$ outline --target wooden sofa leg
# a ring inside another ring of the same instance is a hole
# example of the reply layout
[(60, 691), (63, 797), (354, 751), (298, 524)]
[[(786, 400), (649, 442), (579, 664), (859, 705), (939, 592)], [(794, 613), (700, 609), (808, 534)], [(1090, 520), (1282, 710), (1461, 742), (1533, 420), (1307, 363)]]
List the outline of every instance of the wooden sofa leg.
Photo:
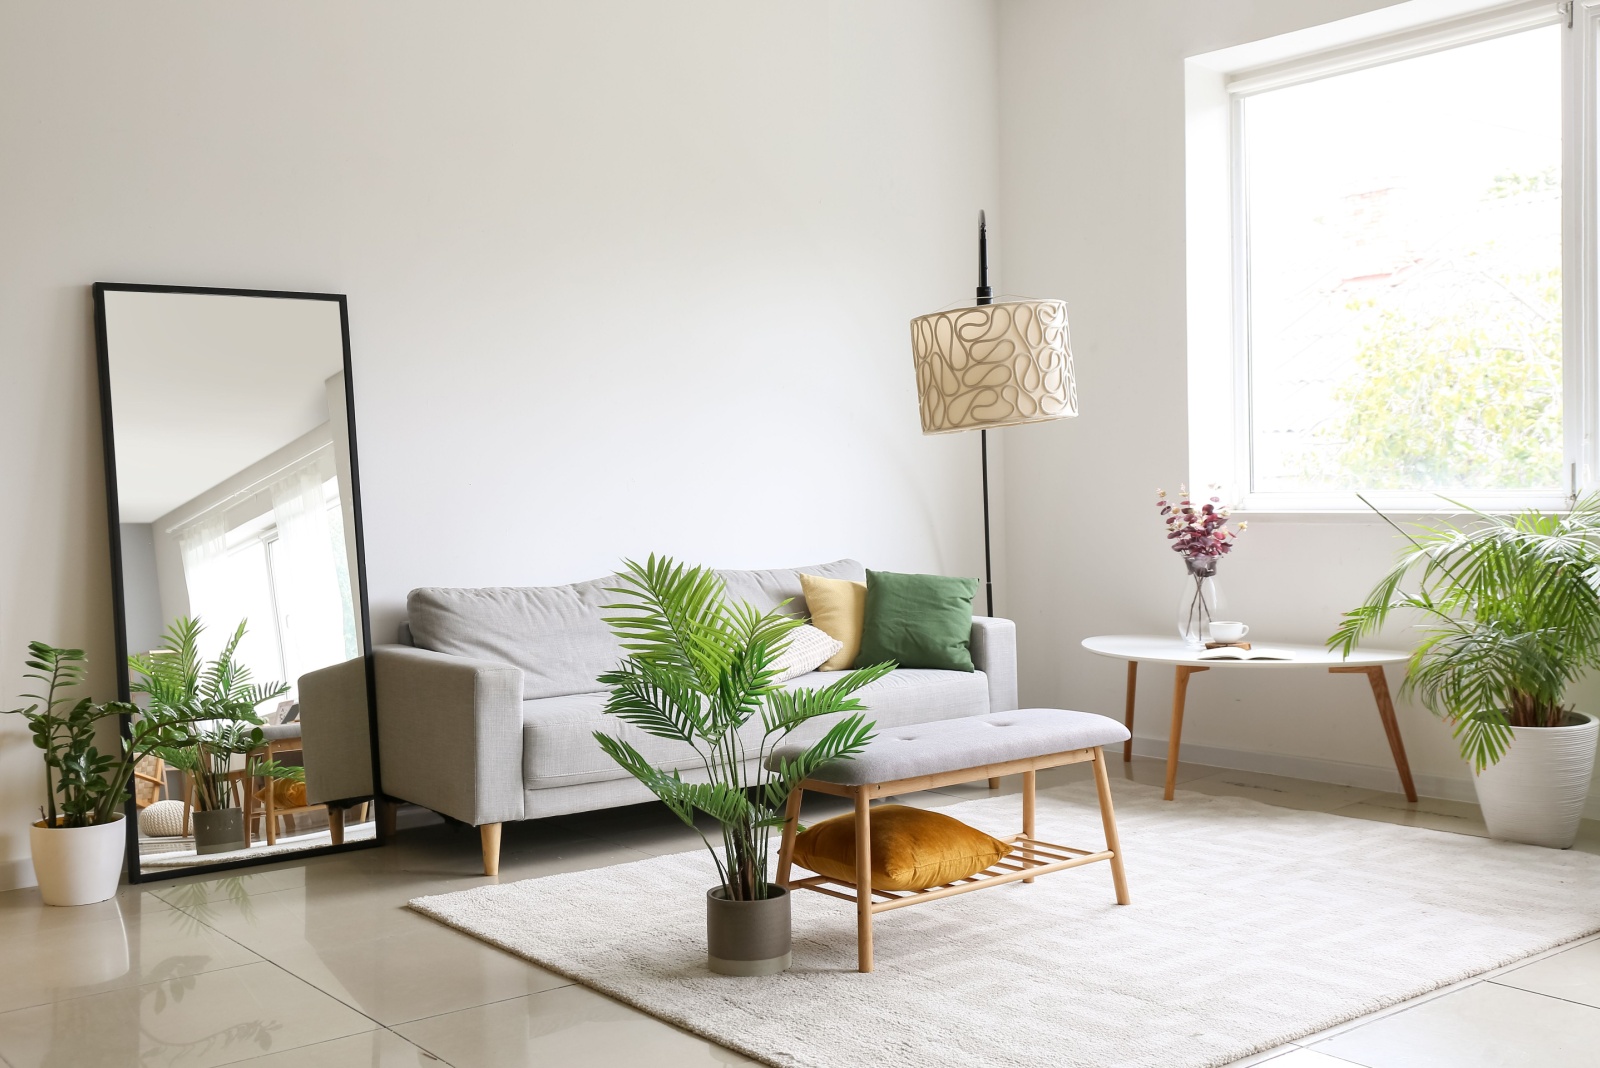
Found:
[(332, 845), (343, 845), (345, 840), (345, 809), (341, 806), (329, 806), (327, 810), (330, 838)]
[(380, 798), (377, 802), (377, 829), (380, 836), (386, 840), (392, 837), (396, 833), (397, 816), (399, 803), (385, 798)]
[(480, 825), (480, 829), (484, 872), (486, 876), (498, 876), (502, 824), (498, 823)]

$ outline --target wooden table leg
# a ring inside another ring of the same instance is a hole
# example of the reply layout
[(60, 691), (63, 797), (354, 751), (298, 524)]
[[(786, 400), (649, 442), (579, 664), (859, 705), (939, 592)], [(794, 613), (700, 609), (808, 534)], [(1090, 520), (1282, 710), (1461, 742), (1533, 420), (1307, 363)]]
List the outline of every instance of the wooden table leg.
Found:
[(855, 790), (856, 864), (855, 868), (858, 923), (858, 970), (864, 973), (873, 971), (872, 914), (872, 860), (870, 830), (870, 797), (867, 787), (863, 786)]
[(776, 880), (778, 886), (787, 887), (791, 875), (794, 845), (803, 795), (803, 791), (797, 786), (791, 793), (786, 804), (786, 820), (783, 826)]
[[(1036, 771), (1031, 770), (1023, 772), (1023, 807), (1022, 812), (1023, 834), (1029, 841), (1033, 840), (1035, 832)], [(1022, 852), (1024, 859), (1032, 859), (1034, 854), (1031, 848), (1025, 846)], [(1024, 883), (1034, 883), (1034, 877), (1023, 878)]]
[(1100, 808), (1107, 849), (1113, 854), (1110, 860), (1117, 902), (1120, 906), (1129, 904), (1130, 900), (1119, 837), (1116, 826), (1109, 778), (1103, 748), (1096, 747), (1093, 763)]
[(1367, 666), (1340, 666), (1330, 667), (1330, 673), (1365, 674), (1368, 679), (1393, 756), (1405, 795), (1410, 802), (1416, 802), (1418, 798), (1399, 729), (1396, 715), (1383, 667), (1379, 665)]
[(1170, 801), (1174, 799), (1177, 768), (1179, 760), (1180, 743), (1187, 688), (1190, 674), (1210, 670), (1206, 667), (1180, 665), (1175, 668), (1175, 677), (1172, 718), (1169, 739), (1169, 747), (1166, 770), (1164, 799)]
[(1131, 762), (1132, 750), (1132, 734), (1134, 722), (1137, 671), (1138, 661), (1129, 660), (1127, 670), (1125, 709), (1125, 725), (1129, 732), (1130, 737), (1124, 742), (1123, 758), (1124, 762)]

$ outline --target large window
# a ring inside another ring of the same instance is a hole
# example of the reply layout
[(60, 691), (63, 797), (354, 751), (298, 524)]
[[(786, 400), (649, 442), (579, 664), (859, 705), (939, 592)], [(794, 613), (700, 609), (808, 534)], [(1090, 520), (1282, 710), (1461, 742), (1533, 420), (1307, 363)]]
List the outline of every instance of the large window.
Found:
[(1409, 46), (1387, 39), (1274, 67), (1267, 76), (1245, 72), (1232, 80), (1234, 452), (1231, 486), (1254, 509), (1354, 506), (1356, 493), (1390, 506), (1418, 505), (1442, 495), (1484, 506), (1557, 505), (1594, 478), (1588, 464), (1592, 346), (1570, 324), (1570, 287), (1583, 285), (1588, 218), (1562, 198), (1589, 198), (1592, 149), (1580, 110), (1593, 107), (1593, 4), (1579, 3), (1575, 21), (1590, 43), (1574, 48), (1565, 10), (1554, 4), (1532, 6), (1516, 21), (1457, 22), (1447, 32), (1415, 33)]

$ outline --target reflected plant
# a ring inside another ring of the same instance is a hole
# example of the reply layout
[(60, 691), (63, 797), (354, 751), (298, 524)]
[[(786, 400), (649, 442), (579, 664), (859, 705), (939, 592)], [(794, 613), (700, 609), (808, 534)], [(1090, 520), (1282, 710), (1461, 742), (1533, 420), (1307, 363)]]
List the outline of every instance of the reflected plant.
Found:
[[(256, 707), (287, 692), (287, 683), (253, 684), (248, 666), (236, 659), (237, 648), (247, 631), (247, 621), (242, 619), (215, 660), (206, 663), (199, 650), (199, 639), (205, 628), (197, 618), (183, 617), (170, 626), (161, 649), (129, 657), (129, 667), (140, 676), (129, 690), (148, 696), (148, 705), (139, 720), (173, 718), (193, 725), (189, 731), (154, 750), (157, 755), (195, 777), (197, 810), (206, 811), (233, 807), (232, 757), (252, 752), (265, 743)], [(246, 768), (246, 774), (275, 779), (298, 779), (304, 776), (301, 769), (259, 759)]]

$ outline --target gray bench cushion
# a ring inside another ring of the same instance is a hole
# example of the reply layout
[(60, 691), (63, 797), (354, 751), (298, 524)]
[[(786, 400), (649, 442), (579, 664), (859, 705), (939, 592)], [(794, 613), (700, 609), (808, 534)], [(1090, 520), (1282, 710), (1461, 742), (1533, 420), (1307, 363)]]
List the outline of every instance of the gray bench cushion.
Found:
[[(523, 702), (523, 772), (526, 788), (536, 790), (622, 778), (628, 775), (600, 749), (591, 734), (598, 729), (625, 739), (657, 767), (687, 771), (701, 764), (685, 744), (652, 736), (620, 720), (600, 714), (607, 697), (606, 693), (587, 693)], [(988, 684), (985, 674), (918, 669), (898, 669), (857, 692), (868, 708), (867, 716), (884, 728), (944, 719), (980, 715), (988, 710)], [(815, 688), (827, 685), (844, 675), (839, 672), (813, 672), (790, 681), (785, 688)], [(809, 743), (822, 735), (838, 717), (823, 717), (802, 726), (791, 738)], [(742, 736), (749, 747), (759, 744), (762, 727), (758, 716), (745, 729)]]
[[(1130, 736), (1126, 727), (1111, 718), (1078, 711), (1037, 708), (992, 713), (959, 719), (880, 729), (868, 747), (853, 759), (829, 762), (816, 771), (812, 777), (845, 786), (881, 783), (1122, 742)], [(806, 747), (800, 743), (786, 743), (778, 747), (769, 761), (771, 767), (780, 759), (798, 756)]]

